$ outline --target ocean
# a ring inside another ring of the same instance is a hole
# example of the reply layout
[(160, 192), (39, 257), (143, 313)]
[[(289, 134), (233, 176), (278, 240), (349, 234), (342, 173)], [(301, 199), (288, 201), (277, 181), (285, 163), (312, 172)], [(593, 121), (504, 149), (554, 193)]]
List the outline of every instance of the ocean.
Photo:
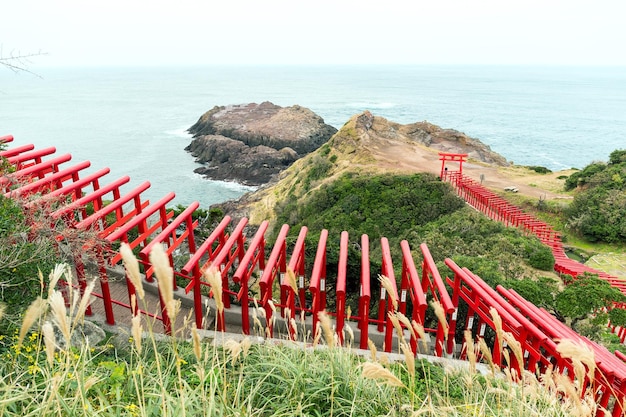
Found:
[(626, 148), (626, 67), (418, 66), (218, 67), (107, 68), (31, 68), (38, 76), (23, 72), (15, 73), (0, 67), (0, 135), (15, 135), (14, 145), (33, 143), (38, 148), (56, 146), (57, 154), (71, 153), (75, 162), (89, 160), (92, 164), (89, 172), (108, 166), (111, 180), (129, 174), (132, 187), (148, 179), (152, 185), (144, 195), (154, 201), (173, 190), (177, 195), (173, 203), (185, 205), (197, 200), (204, 207), (238, 197), (252, 188), (233, 183), (206, 180), (193, 172), (198, 165), (184, 148), (192, 141), (186, 130), (213, 106), (269, 101), (282, 106), (300, 105), (309, 108), (338, 129), (352, 116), (367, 110), (378, 116), (403, 124), (426, 120), (444, 128), (455, 129), (480, 140), (515, 164), (544, 166), (554, 170), (584, 166), (593, 161), (606, 161), (613, 150)]

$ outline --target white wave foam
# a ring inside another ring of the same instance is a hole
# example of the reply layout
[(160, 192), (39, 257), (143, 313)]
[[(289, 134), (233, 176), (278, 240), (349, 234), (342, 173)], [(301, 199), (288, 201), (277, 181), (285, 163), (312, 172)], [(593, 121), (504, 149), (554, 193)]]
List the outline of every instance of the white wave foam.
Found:
[(255, 186), (250, 186), (238, 183), (234, 181), (213, 181), (217, 183), (218, 183), (224, 187), (225, 188), (230, 189), (236, 191), (241, 191), (246, 192), (251, 191), (255, 191), (259, 188)]
[(222, 188), (225, 188), (233, 191), (244, 192), (254, 191), (259, 188), (256, 186), (250, 186), (246, 185), (233, 181), (223, 181), (207, 179), (203, 175), (193, 172), (192, 172), (187, 176), (195, 181), (211, 182)]
[(178, 137), (185, 138), (189, 138), (189, 139), (193, 136), (186, 130), (189, 128), (185, 127), (181, 127), (181, 128), (170, 130), (165, 131), (165, 134)]

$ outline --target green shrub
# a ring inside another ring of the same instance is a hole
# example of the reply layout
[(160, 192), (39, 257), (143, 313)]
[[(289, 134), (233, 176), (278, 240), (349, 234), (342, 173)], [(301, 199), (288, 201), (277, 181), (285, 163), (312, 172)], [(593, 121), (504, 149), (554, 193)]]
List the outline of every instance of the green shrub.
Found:
[(585, 185), (593, 175), (604, 170), (606, 166), (606, 164), (598, 162), (590, 164), (582, 170), (574, 173), (567, 178), (565, 182), (565, 190), (569, 191), (581, 186)]
[(610, 154), (609, 159), (609, 164), (612, 165), (616, 165), (626, 163), (626, 150), (615, 150)]
[(606, 164), (597, 162), (589, 165), (582, 170), (573, 174), (565, 181), (565, 190), (580, 187), (567, 211), (568, 226), (586, 239), (592, 242), (601, 241), (609, 243), (621, 243), (626, 242), (626, 159), (624, 150), (618, 150), (611, 153), (610, 162)]
[[(27, 218), (19, 204), (14, 200), (0, 196), (0, 292), (2, 300), (7, 306), (7, 314), (10, 319), (2, 324), (7, 325), (18, 316), (29, 303), (39, 295), (41, 285), (39, 275), (39, 268), (46, 270), (51, 268), (53, 264), (59, 261), (55, 243), (56, 230), (46, 228), (33, 233), (34, 227), (42, 226), (41, 220), (35, 217)], [(36, 222), (35, 226), (30, 222)]]
[(309, 166), (306, 168), (307, 170), (305, 181), (307, 180), (310, 182), (318, 180), (323, 179), (333, 166), (332, 162), (316, 154), (310, 161)]
[(529, 239), (525, 247), (526, 257), (530, 265), (534, 268), (545, 271), (551, 271), (554, 269), (555, 259), (551, 249), (547, 246), (543, 244), (537, 239)]
[(543, 174), (547, 174), (552, 172), (551, 170), (545, 167), (541, 166), (527, 166), (527, 168), (538, 173)]

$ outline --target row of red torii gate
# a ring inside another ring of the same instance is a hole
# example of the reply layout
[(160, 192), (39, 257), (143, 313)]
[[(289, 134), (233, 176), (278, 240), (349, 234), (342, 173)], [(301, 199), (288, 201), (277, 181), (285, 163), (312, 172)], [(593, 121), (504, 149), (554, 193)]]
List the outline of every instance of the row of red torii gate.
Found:
[[(361, 349), (368, 349), (368, 339), (381, 338), (385, 351), (390, 352), (396, 342), (392, 317), (396, 310), (420, 325), (427, 325), (428, 300), (434, 300), (442, 306), (446, 317), (425, 330), (432, 342), (432, 355), (465, 358), (464, 344), (456, 329), (469, 330), (476, 339), (484, 337), (489, 327), (496, 336), (488, 338), (494, 364), (504, 367), (502, 348), (506, 343), (498, 338), (492, 312), (494, 308), (502, 320), (502, 330), (513, 335), (522, 348), (523, 357), (510, 356), (510, 366), (520, 374), (522, 369), (541, 374), (550, 368), (574, 377), (573, 363), (556, 349), (561, 339), (570, 339), (593, 350), (596, 362), (595, 379), (586, 381), (583, 392), (591, 392), (600, 406), (597, 415), (623, 416), (626, 409), (626, 356), (603, 347), (577, 334), (543, 309), (535, 306), (510, 289), (489, 287), (480, 277), (449, 259), (444, 259), (453, 276), (442, 278), (426, 244), (419, 245), (423, 261), (416, 266), (409, 241), (401, 241), (401, 259), (392, 260), (388, 239), (379, 237), (382, 250), (381, 271), (370, 269), (370, 236), (360, 235), (360, 277), (347, 277), (349, 235), (345, 230), (341, 235), (335, 288), (328, 288), (326, 266), (328, 231), (321, 231), (314, 259), (306, 259), (305, 243), (308, 229), (301, 227), (294, 245), (288, 245), (289, 225), (283, 225), (271, 248), (266, 240), (269, 223), (264, 220), (248, 237), (246, 217), (235, 221), (227, 215), (203, 242), (198, 242), (194, 230), (199, 226), (192, 216), (199, 205), (196, 201), (176, 216), (168, 206), (176, 196), (172, 192), (152, 203), (141, 196), (151, 183), (145, 182), (127, 191), (130, 178), (125, 176), (108, 182), (108, 167), (86, 174), (90, 161), (72, 163), (70, 154), (57, 155), (54, 147), (37, 149), (31, 144), (11, 147), (14, 138), (9, 135), (0, 138), (6, 148), (0, 154), (10, 166), (0, 178), (3, 197), (17, 199), (27, 211), (53, 207), (48, 214), (55, 221), (63, 221), (71, 230), (95, 232), (98, 241), (85, 242), (82, 249), (92, 252), (98, 267), (100, 290), (93, 294), (103, 302), (107, 324), (115, 324), (113, 305), (127, 308), (128, 315), (145, 314), (162, 321), (166, 334), (172, 331), (172, 323), (165, 307), (157, 314), (142, 310), (133, 302), (135, 290), (130, 280), (126, 279), (128, 297), (116, 300), (109, 287), (109, 268), (122, 262), (120, 254), (110, 249), (122, 241), (138, 252), (145, 280), (152, 283), (155, 274), (148, 255), (156, 244), (162, 244), (173, 268), (175, 253), (183, 248), (190, 254), (186, 265), (174, 269), (174, 287), (185, 281), (184, 291), (192, 294), (194, 318), (199, 329), (205, 324), (205, 303), (209, 285), (203, 273), (208, 266), (216, 266), (221, 275), (225, 310), (238, 312), (237, 326), (245, 334), (251, 334), (251, 319), (257, 307), (264, 310), (263, 319), (267, 325), (276, 319), (286, 321), (303, 317), (310, 321), (313, 335), (318, 325), (318, 313), (325, 311), (333, 318), (338, 341), (343, 345), (347, 326)], [(537, 236), (554, 252), (556, 272), (575, 276), (585, 272), (596, 273), (626, 294), (626, 285), (617, 278), (589, 268), (567, 257), (558, 234), (548, 225), (523, 212), (463, 173), (462, 166), (467, 154), (441, 153), (441, 179), (450, 183), (466, 202), (493, 219)], [(80, 289), (86, 289), (85, 257), (77, 255), (73, 259)], [(390, 287), (370, 287), (371, 276), (388, 276)], [(227, 331), (229, 324), (223, 312), (215, 319), (216, 330)], [(358, 295), (347, 293), (347, 279), (360, 281)], [(418, 353), (419, 333), (408, 332), (413, 353)], [(258, 293), (250, 291), (252, 276), (258, 277)], [(623, 343), (626, 335), (625, 329), (613, 327)], [(358, 300), (354, 310), (346, 307), (347, 300)], [(292, 270), (296, 277), (295, 288), (287, 277)], [(296, 337), (292, 327), (286, 325), (287, 337)], [(330, 293), (334, 303), (326, 303)], [(268, 326), (271, 335), (275, 327)]]

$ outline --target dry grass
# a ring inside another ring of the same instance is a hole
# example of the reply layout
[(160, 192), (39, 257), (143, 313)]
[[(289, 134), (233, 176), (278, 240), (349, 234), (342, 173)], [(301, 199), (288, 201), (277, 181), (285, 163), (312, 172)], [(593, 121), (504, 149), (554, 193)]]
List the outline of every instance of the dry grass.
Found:
[[(537, 416), (556, 417), (592, 415), (595, 405), (590, 398), (580, 395), (579, 385), (550, 372), (540, 381), (527, 373), (516, 384), (499, 377), (487, 346), (481, 338), (478, 343), (482, 358), (492, 366), (494, 378), (476, 373), (477, 351), (469, 331), (465, 335), (470, 367), (466, 370), (447, 370), (416, 358), (402, 334), (402, 327), (411, 330), (411, 338), (426, 339), (423, 327), (397, 312), (391, 316), (399, 336), (400, 355), (379, 355), (373, 342), (369, 341), (371, 360), (353, 355), (351, 348), (340, 349), (328, 314), (321, 312), (319, 316), (321, 333), (328, 347), (311, 349), (295, 344), (275, 345), (271, 343), (253, 344), (250, 338), (213, 343), (190, 322), (190, 340), (185, 342), (173, 338), (159, 342), (152, 331), (153, 324), (143, 316), (133, 318), (131, 332), (132, 344), (103, 358), (89, 344), (79, 351), (57, 345), (50, 319), (54, 320), (68, 346), (85, 298), (69, 302), (74, 308), (67, 309), (60, 292), (52, 290), (48, 299), (37, 301), (24, 317), (23, 334), (16, 334), (16, 345), (39, 340), (27, 330), (40, 323), (43, 336), (39, 344), (22, 346), (42, 352), (35, 368), (16, 353), (10, 368), (0, 364), (6, 377), (0, 384), (0, 415), (12, 416), (11, 407), (20, 406), (20, 415), (211, 415), (259, 415), (276, 416), (309, 415), (309, 409), (322, 415), (501, 416)], [(577, 382), (595, 370), (593, 357), (581, 346), (562, 340), (559, 350), (587, 368), (587, 375), (577, 373)], [(214, 297), (221, 299), (219, 272), (212, 271)], [(508, 333), (503, 332), (503, 339), (520, 362), (518, 348)]]

